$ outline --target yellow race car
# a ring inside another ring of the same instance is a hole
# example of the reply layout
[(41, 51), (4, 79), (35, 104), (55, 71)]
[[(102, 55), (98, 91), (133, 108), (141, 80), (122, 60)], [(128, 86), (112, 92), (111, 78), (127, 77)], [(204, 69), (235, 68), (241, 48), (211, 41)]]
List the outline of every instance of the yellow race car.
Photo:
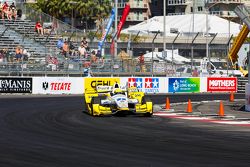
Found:
[(146, 98), (143, 92), (139, 92), (137, 88), (136, 87), (126, 88), (122, 87), (115, 85), (117, 86), (97, 86), (96, 89), (88, 90), (87, 88), (85, 91), (85, 111), (86, 111), (91, 115), (96, 116), (113, 115), (117, 114), (118, 115), (138, 114), (146, 116), (151, 116), (153, 113), (153, 104), (151, 100), (147, 97)]

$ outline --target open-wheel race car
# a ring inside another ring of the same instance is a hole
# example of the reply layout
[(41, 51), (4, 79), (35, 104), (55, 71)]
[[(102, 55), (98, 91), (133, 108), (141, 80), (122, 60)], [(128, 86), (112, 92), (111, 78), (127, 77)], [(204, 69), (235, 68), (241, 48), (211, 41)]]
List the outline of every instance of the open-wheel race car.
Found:
[(125, 87), (121, 87), (117, 84), (113, 85), (115, 86), (97, 86), (96, 89), (88, 90), (87, 88), (85, 91), (85, 110), (91, 115), (96, 116), (113, 115), (117, 114), (118, 115), (128, 115), (133, 114), (147, 116), (151, 116), (153, 113), (153, 104), (151, 100), (147, 97), (145, 96), (144, 92), (140, 92), (136, 87), (131, 87), (129, 88)]

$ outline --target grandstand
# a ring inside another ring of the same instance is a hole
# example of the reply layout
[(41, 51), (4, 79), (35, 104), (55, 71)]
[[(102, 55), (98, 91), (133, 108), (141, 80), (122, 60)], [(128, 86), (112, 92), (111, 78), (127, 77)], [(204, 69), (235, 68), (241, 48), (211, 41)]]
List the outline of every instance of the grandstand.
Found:
[[(128, 57), (124, 58), (113, 58), (105, 55), (105, 59), (98, 59), (96, 62), (91, 60), (90, 56), (82, 57), (70, 55), (65, 57), (61, 54), (61, 50), (57, 48), (57, 42), (59, 38), (69, 39), (73, 42), (76, 51), (79, 45), (80, 47), (80, 42), (85, 33), (44, 13), (38, 12), (28, 7), (24, 8), (23, 4), (17, 4), (17, 7), (23, 9), (23, 16), (11, 21), (0, 19), (0, 50), (7, 50), (4, 57), (0, 58), (0, 74), (3, 76), (83, 76), (90, 75), (90, 71), (93, 76), (108, 76), (112, 75), (117, 76), (129, 76), (133, 75), (139, 76), (154, 75), (159, 76), (168, 74), (164, 70), (165, 62), (160, 63), (158, 62), (145, 61), (144, 65), (139, 64), (137, 58)], [(22, 48), (26, 49), (29, 55), (26, 59), (23, 58), (21, 62), (15, 61), (15, 50), (17, 46), (21, 46)], [(45, 27), (45, 35), (39, 35), (35, 30), (35, 25), (38, 20), (42, 21)], [(52, 26), (55, 24), (55, 28)]]

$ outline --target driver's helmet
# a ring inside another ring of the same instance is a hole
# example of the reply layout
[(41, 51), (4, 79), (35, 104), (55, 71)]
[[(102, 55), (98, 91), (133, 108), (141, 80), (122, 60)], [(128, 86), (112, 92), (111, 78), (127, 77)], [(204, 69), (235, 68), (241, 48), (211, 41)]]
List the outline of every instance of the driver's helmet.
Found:
[(116, 88), (115, 90), (114, 88), (114, 94), (118, 94), (123, 92), (122, 91), (120, 88)]

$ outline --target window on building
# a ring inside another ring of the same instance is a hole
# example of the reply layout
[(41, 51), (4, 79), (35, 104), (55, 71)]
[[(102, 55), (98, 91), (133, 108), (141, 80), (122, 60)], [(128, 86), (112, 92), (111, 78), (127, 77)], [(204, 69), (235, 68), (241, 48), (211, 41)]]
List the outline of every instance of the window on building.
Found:
[(157, 6), (158, 4), (158, 0), (154, 0), (153, 3), (154, 6)]
[(191, 12), (193, 12), (193, 7), (191, 7)]
[(198, 6), (198, 11), (203, 11), (203, 10), (202, 6)]

